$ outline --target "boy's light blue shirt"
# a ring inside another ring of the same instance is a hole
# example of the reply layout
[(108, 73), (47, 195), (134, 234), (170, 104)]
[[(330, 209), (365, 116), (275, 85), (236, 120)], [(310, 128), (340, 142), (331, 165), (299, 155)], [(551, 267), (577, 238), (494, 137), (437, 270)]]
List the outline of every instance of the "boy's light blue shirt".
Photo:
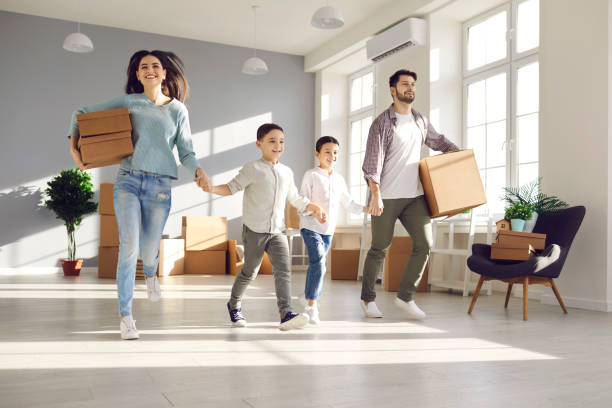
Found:
[(155, 105), (142, 93), (137, 94), (128, 94), (100, 103), (81, 108), (73, 112), (69, 135), (79, 136), (78, 125), (76, 118), (77, 114), (127, 107), (129, 109), (132, 127), (132, 137), (134, 144), (134, 153), (122, 160), (120, 167), (125, 169), (140, 170), (168, 176), (174, 179), (178, 178), (177, 164), (172, 150), (176, 144), (180, 162), (195, 176), (196, 169), (200, 167), (195, 157), (192, 143), (188, 112), (184, 104), (174, 98), (167, 105)]

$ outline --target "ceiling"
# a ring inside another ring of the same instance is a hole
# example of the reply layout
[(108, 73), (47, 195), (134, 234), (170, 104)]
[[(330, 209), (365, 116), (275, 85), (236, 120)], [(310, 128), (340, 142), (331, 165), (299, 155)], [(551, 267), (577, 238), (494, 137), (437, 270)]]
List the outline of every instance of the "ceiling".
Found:
[[(257, 48), (265, 50), (298, 55), (306, 55), (339, 34), (356, 26), (379, 9), (395, 0), (204, 0), (0, 0), (0, 10), (65, 20), (82, 22), (81, 31), (87, 33), (87, 24), (91, 24), (219, 43), (253, 48), (253, 20), (252, 3), (260, 6), (257, 10)], [(323, 30), (312, 27), (310, 21), (312, 13), (327, 3), (339, 9), (344, 16), (345, 24), (342, 28), (334, 30)]]

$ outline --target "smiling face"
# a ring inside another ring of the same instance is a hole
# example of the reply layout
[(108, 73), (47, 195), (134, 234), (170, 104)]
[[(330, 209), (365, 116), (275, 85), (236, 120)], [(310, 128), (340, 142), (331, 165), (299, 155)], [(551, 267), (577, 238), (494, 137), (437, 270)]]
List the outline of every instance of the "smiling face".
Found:
[(266, 160), (272, 163), (276, 163), (284, 151), (284, 134), (281, 130), (273, 129), (266, 134), (262, 139), (256, 142), (257, 147), (262, 151), (262, 157)]
[(142, 84), (145, 89), (161, 86), (162, 82), (166, 77), (166, 72), (158, 58), (152, 55), (145, 55), (140, 62), (136, 74), (138, 79)]
[(391, 87), (390, 90), (394, 100), (397, 99), (398, 101), (411, 104), (415, 100), (416, 84), (416, 80), (412, 76), (408, 75), (401, 75), (395, 87)]
[(339, 145), (335, 143), (330, 142), (324, 144), (320, 147), (320, 151), (315, 151), (315, 155), (318, 159), (320, 163), (320, 167), (325, 170), (331, 171), (334, 169), (337, 162), (339, 150)]

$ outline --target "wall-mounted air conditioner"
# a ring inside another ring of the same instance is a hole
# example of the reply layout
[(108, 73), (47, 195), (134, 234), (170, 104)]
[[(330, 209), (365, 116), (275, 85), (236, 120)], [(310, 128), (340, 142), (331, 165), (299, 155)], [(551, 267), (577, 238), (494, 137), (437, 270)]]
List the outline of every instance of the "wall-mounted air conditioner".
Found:
[(386, 30), (378, 34), (374, 37), (366, 42), (366, 51), (368, 59), (378, 61), (406, 47), (418, 45), (426, 45), (427, 35), (427, 24), (425, 20), (418, 18), (407, 18)]

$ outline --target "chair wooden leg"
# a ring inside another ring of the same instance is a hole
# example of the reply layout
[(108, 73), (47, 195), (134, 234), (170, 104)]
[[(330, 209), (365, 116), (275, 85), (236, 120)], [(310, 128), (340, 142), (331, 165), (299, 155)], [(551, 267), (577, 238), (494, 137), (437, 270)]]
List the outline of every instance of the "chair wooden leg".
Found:
[(477, 286), (475, 290), (471, 304), (468, 311), (468, 314), (471, 314), (475, 305), (480, 291), (483, 284), (485, 280), (484, 276), (481, 276), (478, 282)]
[(509, 283), (508, 286), (505, 300), (505, 304), (504, 307), (507, 308), (510, 296), (512, 291), (513, 283)]
[(566, 314), (568, 313), (563, 301), (557, 288), (555, 284), (553, 279), (551, 277), (550, 281), (552, 289), (564, 313)]
[(523, 280), (523, 319), (526, 321), (528, 318), (528, 292), (529, 278), (527, 275)]

